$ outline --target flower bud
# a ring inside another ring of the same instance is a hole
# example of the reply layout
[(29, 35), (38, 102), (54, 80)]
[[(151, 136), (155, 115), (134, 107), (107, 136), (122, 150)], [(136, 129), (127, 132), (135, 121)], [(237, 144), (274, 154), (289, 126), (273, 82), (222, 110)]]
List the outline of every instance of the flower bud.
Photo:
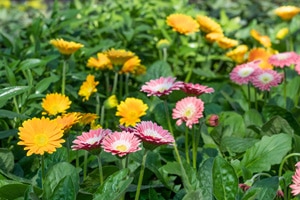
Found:
[(283, 28), (279, 30), (276, 35), (276, 38), (280, 40), (285, 38), (289, 32), (289, 29), (287, 28)]
[(207, 116), (206, 121), (206, 125), (209, 126), (213, 127), (218, 126), (219, 122), (219, 116), (215, 114), (210, 114), (212, 115)]

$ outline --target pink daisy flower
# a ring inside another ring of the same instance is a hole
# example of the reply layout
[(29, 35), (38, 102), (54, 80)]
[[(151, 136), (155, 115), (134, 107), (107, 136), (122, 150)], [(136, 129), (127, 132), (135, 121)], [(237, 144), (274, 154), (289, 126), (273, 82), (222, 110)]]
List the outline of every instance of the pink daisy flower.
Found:
[(172, 114), (173, 119), (179, 119), (176, 121), (176, 125), (179, 126), (183, 123), (181, 122), (186, 122), (186, 126), (190, 128), (192, 128), (192, 125), (195, 124), (199, 123), (199, 118), (203, 117), (204, 103), (202, 100), (195, 97), (187, 97), (177, 102)]
[(175, 82), (176, 78), (168, 77), (160, 77), (159, 79), (151, 80), (150, 81), (145, 83), (146, 84), (142, 86), (141, 91), (146, 92), (147, 94), (147, 96), (159, 96), (166, 95), (170, 94), (173, 90), (179, 90), (182, 88), (183, 84), (184, 83), (180, 81), (176, 81)]
[(235, 67), (230, 74), (230, 79), (234, 82), (240, 85), (245, 84), (247, 84), (260, 69), (258, 64), (261, 62), (258, 60), (254, 60), (256, 61), (249, 62)]
[(190, 83), (183, 83), (183, 85), (182, 90), (186, 93), (192, 95), (198, 96), (205, 93), (210, 93), (214, 92), (214, 89), (203, 85)]
[(157, 124), (150, 121), (143, 121), (135, 126), (136, 135), (144, 142), (156, 145), (155, 147), (158, 145), (171, 144), (175, 142), (174, 138), (173, 137), (170, 133), (169, 131), (163, 129), (163, 127), (158, 125)]
[(275, 66), (282, 68), (284, 68), (284, 66), (289, 66), (296, 63), (297, 60), (299, 56), (297, 53), (293, 52), (283, 52), (285, 53), (281, 53), (275, 54), (271, 56), (270, 57), (268, 61), (269, 61), (269, 63)]
[(102, 128), (95, 130), (91, 130), (88, 132), (83, 132), (82, 135), (77, 136), (77, 137), (73, 142), (73, 144), (71, 148), (74, 150), (81, 150), (79, 149), (91, 150), (95, 149), (100, 148), (101, 143), (103, 140), (105, 136), (109, 135), (112, 131), (108, 129), (100, 129)]
[(282, 74), (280, 74), (277, 72), (273, 70), (260, 70), (252, 80), (252, 83), (255, 87), (260, 89), (261, 90), (267, 90), (269, 91), (271, 87), (277, 86), (280, 82), (281, 83), (283, 76), (282, 78)]
[(101, 145), (104, 150), (104, 151), (109, 152), (120, 157), (122, 157), (130, 153), (137, 152), (135, 151), (141, 150), (140, 145), (140, 139), (133, 133), (123, 131), (121, 132), (114, 132), (106, 137), (104, 139)]
[(293, 184), (290, 185), (291, 190), (292, 189), (291, 193), (295, 196), (299, 194), (300, 194), (300, 165), (299, 167), (300, 163), (299, 161), (295, 166), (296, 166), (296, 170), (294, 175), (292, 176), (292, 180)]

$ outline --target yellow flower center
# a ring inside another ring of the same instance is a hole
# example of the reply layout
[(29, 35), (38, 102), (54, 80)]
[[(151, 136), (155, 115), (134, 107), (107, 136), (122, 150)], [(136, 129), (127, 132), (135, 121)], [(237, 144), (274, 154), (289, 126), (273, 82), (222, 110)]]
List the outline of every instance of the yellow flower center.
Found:
[(117, 146), (116, 145), (116, 149), (119, 151), (123, 152), (127, 150), (128, 149), (126, 145), (122, 144), (121, 144)]
[(34, 141), (37, 146), (44, 146), (48, 144), (48, 138), (46, 134), (39, 134), (34, 137)]

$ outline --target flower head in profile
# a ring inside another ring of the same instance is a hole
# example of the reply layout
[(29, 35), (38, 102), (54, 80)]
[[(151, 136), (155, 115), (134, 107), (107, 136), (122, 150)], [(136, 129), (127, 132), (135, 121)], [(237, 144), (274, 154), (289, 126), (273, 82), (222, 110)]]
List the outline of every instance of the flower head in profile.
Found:
[(144, 83), (146, 84), (142, 86), (141, 91), (147, 93), (147, 96), (159, 96), (166, 95), (170, 94), (173, 90), (179, 90), (182, 88), (183, 84), (181, 81), (176, 81), (175, 82), (176, 78), (168, 77), (160, 77), (160, 78), (153, 80), (149, 80), (151, 81)]
[(104, 138), (108, 135), (112, 133), (113, 132), (109, 129), (103, 129), (102, 128), (95, 130), (91, 130), (88, 132), (83, 132), (82, 135), (77, 136), (75, 140), (74, 139), (73, 144), (71, 148), (74, 150), (78, 150), (82, 149), (87, 150), (92, 150), (101, 148), (101, 144)]
[(267, 35), (262, 35), (257, 31), (254, 29), (253, 28), (250, 32), (250, 35), (261, 44), (265, 47), (271, 47), (271, 42), (270, 37), (266, 36)]
[(83, 47), (85, 45), (79, 44), (81, 43), (69, 42), (62, 39), (52, 39), (51, 41), (50, 39), (50, 44), (51, 44), (55, 47), (57, 48), (60, 53), (65, 55), (69, 55), (75, 52), (79, 49)]
[(170, 41), (169, 41), (166, 39), (162, 39), (158, 41), (156, 45), (157, 48), (160, 49), (164, 49), (169, 47), (170, 45)]
[(273, 87), (274, 87), (281, 83), (283, 76), (282, 78), (282, 74), (280, 74), (277, 72), (273, 70), (258, 70), (256, 75), (255, 75), (251, 81), (254, 86), (254, 87), (258, 88), (263, 91), (267, 90), (268, 92), (272, 86)]
[(28, 150), (27, 155), (28, 156), (35, 154), (43, 155), (45, 152), (50, 154), (56, 151), (56, 149), (61, 147), (64, 140), (62, 139), (63, 135), (63, 131), (61, 125), (56, 122), (58, 121), (43, 117), (41, 118), (35, 118), (27, 120), (23, 122), (21, 127), (19, 127), (19, 131), (18, 133), (20, 141), (19, 140), (18, 145), (25, 145), (24, 150)]
[(212, 127), (218, 126), (219, 122), (219, 116), (215, 114), (212, 114), (206, 117), (206, 125)]
[(172, 27), (174, 31), (178, 32), (185, 35), (197, 32), (199, 31), (199, 25), (196, 20), (195, 20), (190, 16), (183, 14), (172, 14), (168, 16), (166, 20), (167, 24), (168, 25)]
[(134, 73), (136, 68), (140, 65), (141, 65), (141, 61), (138, 56), (135, 56), (129, 59), (124, 63), (122, 69), (121, 67), (120, 73)]
[(300, 12), (300, 8), (299, 7), (291, 6), (282, 6), (280, 7), (279, 7), (274, 10), (275, 14), (281, 18), (281, 19), (285, 20), (289, 20), (291, 19)]
[(214, 89), (213, 88), (209, 88), (208, 86), (201, 85), (197, 83), (196, 84), (190, 83), (183, 83), (183, 87), (181, 88), (184, 93), (185, 91), (185, 93), (190, 95), (197, 96), (201, 95), (205, 93), (213, 93), (214, 91)]
[(234, 49), (226, 53), (226, 56), (230, 58), (236, 62), (237, 63), (243, 63), (245, 59), (245, 55), (248, 51), (248, 46), (246, 45), (240, 45), (238, 46)]
[(244, 84), (248, 84), (248, 82), (252, 80), (252, 79), (256, 74), (259, 69), (259, 67), (258, 65), (260, 61), (251, 61), (253, 62), (244, 63), (246, 64), (239, 65), (234, 68), (230, 74), (230, 79), (237, 84), (241, 85)]
[(87, 67), (92, 68), (94, 68), (98, 70), (111, 70), (113, 68), (112, 64), (110, 60), (107, 56), (106, 54), (102, 53), (97, 53), (97, 58), (93, 57), (91, 57), (89, 58), (87, 63)]
[(121, 132), (114, 132), (103, 139), (102, 143), (101, 147), (105, 150), (104, 151), (111, 153), (120, 157), (126, 156), (128, 154), (141, 150), (140, 145), (140, 139), (133, 133), (123, 131)]
[(46, 96), (42, 101), (42, 107), (48, 114), (49, 115), (56, 115), (60, 113), (65, 113), (66, 111), (70, 106), (72, 102), (70, 101), (68, 97), (62, 94), (56, 93), (50, 93), (52, 94), (47, 94)]
[(140, 118), (145, 115), (148, 108), (147, 104), (143, 104), (145, 103), (141, 100), (136, 98), (126, 98), (125, 101), (121, 101), (117, 108), (116, 116), (120, 116), (120, 124), (125, 124), (125, 126), (135, 126), (137, 122), (141, 122)]
[(283, 52), (285, 53), (281, 53), (275, 54), (269, 57), (269, 63), (277, 67), (284, 68), (285, 66), (289, 66), (293, 64), (296, 64), (297, 60), (298, 60), (299, 56), (297, 53), (293, 52)]
[(61, 125), (63, 130), (65, 131), (71, 129), (73, 125), (77, 124), (80, 120), (82, 116), (81, 113), (77, 112), (72, 112), (70, 113), (64, 114), (61, 116), (57, 116), (55, 120)]
[(206, 32), (204, 33), (209, 33), (213, 32), (215, 33), (219, 33), (223, 34), (223, 31), (220, 25), (211, 18), (207, 16), (199, 15), (196, 18), (198, 23), (199, 23), (201, 31)]
[(292, 190), (291, 192), (293, 195), (294, 196), (299, 195), (300, 193), (300, 162), (299, 162), (294, 166), (296, 166), (296, 170), (294, 175), (292, 177), (292, 181), (294, 183), (289, 186)]
[(78, 93), (78, 94), (80, 94), (78, 95), (83, 97), (83, 101), (88, 100), (89, 100), (89, 98), (93, 93), (97, 92), (97, 88), (95, 87), (100, 83), (97, 81), (95, 81), (95, 76), (90, 74), (86, 77), (86, 79), (82, 84)]
[(214, 43), (212, 42), (216, 42), (225, 36), (223, 35), (225, 34), (216, 32), (212, 32), (210, 33), (209, 33), (205, 35), (205, 39), (209, 42)]
[(142, 65), (137, 65), (139, 66), (135, 67), (135, 69), (132, 73), (132, 74), (138, 76), (136, 75), (141, 75), (145, 74), (147, 70), (146, 66)]
[(248, 61), (253, 61), (258, 60), (260, 61), (259, 66), (260, 68), (264, 70), (267, 69), (273, 69), (273, 67), (268, 61), (270, 56), (272, 55), (271, 52), (270, 52), (263, 48), (255, 48), (251, 50), (250, 51), (248, 57)]
[(236, 40), (225, 37), (224, 37), (220, 38), (220, 39), (216, 41), (219, 47), (223, 49), (228, 49), (234, 47), (238, 45), (238, 41)]
[(286, 27), (285, 27), (281, 29), (276, 33), (276, 38), (280, 40), (284, 39), (288, 34), (289, 33), (289, 29)]
[(133, 52), (124, 50), (125, 49), (113, 49), (113, 48), (109, 50), (105, 52), (105, 53), (111, 62), (112, 64), (117, 65), (123, 65), (126, 61), (135, 56), (135, 54)]
[(82, 124), (80, 125), (85, 125), (90, 124), (94, 121), (100, 117), (96, 114), (94, 113), (79, 113), (81, 114), (80, 119), (78, 123)]
[(111, 96), (107, 98), (104, 102), (104, 105), (106, 109), (109, 109), (117, 107), (118, 103), (118, 99), (117, 99), (116, 95), (111, 95)]
[(204, 106), (204, 102), (202, 100), (195, 97), (187, 97), (177, 102), (175, 108), (173, 109), (172, 118), (175, 119), (179, 119), (176, 121), (176, 125), (179, 126), (184, 122), (187, 124), (185, 125), (191, 129), (193, 125), (199, 123), (199, 119), (203, 117)]
[(157, 125), (157, 124), (150, 121), (142, 121), (135, 126), (135, 133), (146, 145), (143, 146), (147, 147), (154, 148), (160, 145), (171, 144), (173, 144), (175, 141), (173, 137), (170, 132), (162, 128), (164, 127)]

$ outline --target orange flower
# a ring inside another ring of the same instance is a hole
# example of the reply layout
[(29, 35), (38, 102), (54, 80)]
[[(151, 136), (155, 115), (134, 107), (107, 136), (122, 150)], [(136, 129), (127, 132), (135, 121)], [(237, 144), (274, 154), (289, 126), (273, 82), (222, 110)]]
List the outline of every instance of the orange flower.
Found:
[(81, 117), (79, 123), (85, 125), (92, 123), (94, 121), (100, 117), (96, 114), (92, 113), (81, 113)]
[(244, 58), (246, 53), (248, 50), (248, 49), (247, 45), (240, 45), (238, 46), (234, 49), (233, 50), (226, 53), (226, 56), (229, 57), (237, 63), (241, 63), (244, 62)]
[(110, 60), (111, 60), (112, 64), (119, 65), (123, 65), (126, 61), (135, 56), (135, 54), (133, 52), (124, 50), (125, 49), (111, 49), (105, 52), (105, 53)]
[(253, 29), (250, 31), (250, 35), (261, 44), (265, 47), (271, 47), (271, 41), (269, 37), (265, 35), (262, 35), (257, 31)]
[(196, 20), (195, 20), (190, 16), (182, 14), (172, 14), (167, 17), (166, 23), (173, 28), (173, 30), (185, 35), (197, 32), (199, 31), (199, 25)]
[(126, 61), (123, 66), (121, 70), (120, 69), (120, 73), (134, 73), (134, 72), (137, 66), (138, 67), (140, 65), (141, 61), (138, 56), (135, 56), (131, 58)]
[(97, 81), (95, 81), (95, 76), (90, 74), (86, 77), (86, 81), (82, 83), (82, 84), (78, 93), (80, 96), (84, 97), (83, 101), (88, 100), (91, 95), (92, 94), (96, 92), (97, 92), (97, 88), (95, 87), (100, 83)]
[(220, 25), (212, 19), (206, 16), (198, 15), (196, 18), (200, 26), (200, 28), (203, 32), (208, 33), (214, 32), (215, 33), (219, 33), (223, 34), (223, 31)]
[(87, 63), (87, 67), (94, 68), (99, 70), (103, 70), (107, 69), (111, 70), (112, 68), (112, 64), (110, 60), (107, 56), (106, 54), (102, 53), (97, 53), (97, 58), (91, 57), (89, 58)]
[(81, 114), (82, 113), (74, 112), (70, 112), (72, 113), (68, 113), (61, 116), (59, 116), (55, 119), (58, 123), (59, 124), (61, 125), (63, 130), (67, 130), (69, 129), (74, 125), (79, 122), (80, 118), (82, 117)]
[(285, 20), (289, 20), (291, 19), (300, 12), (300, 8), (299, 7), (291, 6), (281, 6), (274, 10), (275, 14), (281, 18), (281, 19)]
[(218, 46), (222, 48), (222, 49), (226, 49), (231, 48), (238, 45), (238, 41), (236, 40), (231, 39), (226, 37), (222, 37), (224, 38), (221, 38), (218, 40), (217, 41)]
[(50, 44), (51, 44), (55, 47), (57, 48), (60, 53), (65, 55), (69, 55), (75, 52), (79, 49), (83, 47), (85, 45), (79, 44), (81, 43), (69, 42), (62, 39), (52, 39), (51, 41), (50, 39)]
[(273, 67), (268, 61), (269, 58), (272, 54), (270, 52), (263, 48), (254, 48), (249, 52), (248, 61), (260, 60), (261, 62), (259, 64), (260, 68), (265, 69), (273, 69)]
[(212, 32), (207, 34), (206, 33), (205, 37), (207, 41), (212, 43), (217, 41), (224, 37), (224, 34), (222, 33)]
[(70, 106), (72, 102), (71, 102), (67, 96), (61, 94), (55, 93), (50, 93), (52, 94), (47, 94), (45, 98), (41, 101), (43, 101), (42, 104), (43, 109), (50, 115), (55, 115), (61, 113), (65, 113), (66, 111)]

